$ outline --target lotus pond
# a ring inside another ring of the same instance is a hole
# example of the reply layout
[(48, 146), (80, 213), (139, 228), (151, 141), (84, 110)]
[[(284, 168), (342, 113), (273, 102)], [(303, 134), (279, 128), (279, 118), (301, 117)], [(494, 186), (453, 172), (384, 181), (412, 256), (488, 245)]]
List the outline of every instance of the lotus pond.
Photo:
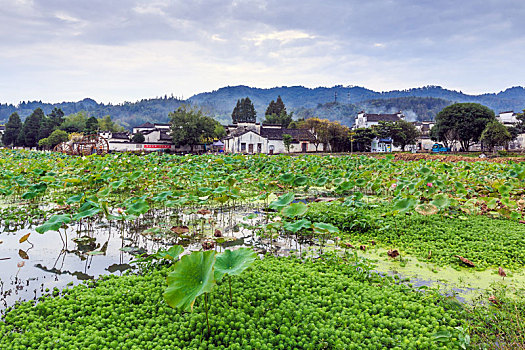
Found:
[[(522, 344), (519, 325), (523, 315), (521, 292), (525, 282), (524, 167), (522, 163), (457, 162), (453, 164), (431, 160), (405, 162), (387, 158), (313, 156), (224, 156), (116, 155), (80, 157), (19, 151), (1, 151), (0, 192), (1, 201), (0, 268), (1, 305), (0, 348), (124, 348), (233, 348), (415, 348), (465, 348), (498, 344), (512, 348)], [(183, 303), (179, 285), (200, 276), (182, 274), (197, 266), (213, 274), (202, 277), (207, 286)], [(231, 267), (243, 260), (234, 256), (248, 247), (258, 258), (238, 271)], [(508, 325), (502, 329), (480, 321), (496, 314)], [(226, 278), (216, 274), (223, 259), (232, 260)]]

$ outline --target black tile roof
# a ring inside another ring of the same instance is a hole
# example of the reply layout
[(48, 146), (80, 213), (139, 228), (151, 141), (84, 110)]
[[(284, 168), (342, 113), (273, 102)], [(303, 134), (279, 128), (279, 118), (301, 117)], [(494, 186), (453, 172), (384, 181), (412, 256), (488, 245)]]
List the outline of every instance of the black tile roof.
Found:
[(155, 125), (149, 122), (147, 122), (143, 124), (135, 128), (154, 128), (155, 126)]
[(275, 128), (266, 128), (262, 127), (261, 130), (261, 136), (267, 138), (271, 140), (282, 140), (285, 133), (291, 135), (294, 141), (315, 141), (315, 137), (310, 131), (303, 129), (287, 129), (283, 128), (279, 129)]
[(111, 136), (112, 139), (124, 139), (129, 140), (129, 136), (128, 133), (124, 132), (113, 132)]
[(365, 113), (364, 115), (367, 121), (368, 122), (372, 122), (387, 121), (392, 122), (399, 121), (401, 118), (396, 114), (371, 114)]

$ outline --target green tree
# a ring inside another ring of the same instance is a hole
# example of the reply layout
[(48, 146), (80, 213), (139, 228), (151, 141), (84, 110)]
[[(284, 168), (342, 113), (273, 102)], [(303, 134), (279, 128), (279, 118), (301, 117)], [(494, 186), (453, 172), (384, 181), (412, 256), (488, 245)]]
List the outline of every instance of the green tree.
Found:
[(64, 122), (60, 125), (60, 129), (65, 131), (69, 133), (81, 133), (85, 130), (87, 121), (87, 114), (84, 112), (80, 112), (66, 116)]
[(57, 128), (63, 123), (65, 119), (64, 117), (64, 113), (60, 108), (56, 108), (56, 106), (48, 116), (55, 128)]
[(124, 128), (113, 121), (110, 115), (105, 115), (105, 116), (99, 119), (98, 120), (98, 127), (100, 131), (121, 132), (125, 131), (125, 129)]
[(88, 135), (97, 133), (99, 127), (99, 123), (96, 117), (92, 116), (88, 118), (86, 122), (86, 126), (84, 130), (84, 133)]
[(52, 147), (51, 146), (48, 138), (43, 138), (38, 141), (38, 146), (43, 149), (47, 149)]
[(332, 122), (328, 122), (328, 127), (326, 133), (326, 139), (330, 145), (331, 152), (340, 152), (350, 148), (350, 141), (349, 136), (350, 129), (347, 127), (341, 124), (337, 121)]
[(363, 152), (367, 152), (371, 151), (371, 146), (372, 142), (378, 135), (375, 128), (359, 128), (352, 131), (354, 134), (351, 139), (354, 145), (352, 146), (353, 150)]
[(141, 133), (137, 133), (133, 135), (131, 141), (134, 143), (143, 143), (145, 140), (145, 138), (143, 134)]
[(379, 121), (378, 132), (381, 137), (390, 137), (396, 147), (401, 147), (404, 152), (406, 145), (411, 145), (416, 143), (420, 133), (416, 127), (411, 123), (407, 121), (403, 120), (399, 120), (395, 122), (389, 122)]
[(289, 134), (283, 134), (283, 142), (286, 149), (289, 154), (290, 152), (290, 148), (293, 141), (293, 137)]
[(23, 136), (23, 145), (27, 147), (34, 147), (38, 146), (39, 134), (42, 120), (45, 116), (43, 110), (40, 108), (36, 108), (30, 116), (26, 118), (21, 133)]
[(172, 139), (174, 143), (177, 147), (186, 145), (190, 145), (192, 153), (195, 145), (209, 142), (218, 137), (217, 133), (221, 128), (218, 127), (219, 123), (212, 118), (205, 115), (201, 109), (198, 109), (187, 106), (181, 106), (175, 111), (169, 114), (170, 120), (170, 127)]
[(286, 108), (282, 99), (279, 95), (276, 101), (272, 100), (269, 104), (266, 110), (265, 115), (265, 116), (269, 116), (273, 115), (280, 116), (284, 110), (284, 114), (286, 114)]
[(293, 112), (288, 115), (286, 111), (286, 108), (280, 96), (279, 95), (276, 102), (272, 100), (266, 110), (264, 123), (269, 124), (275, 124), (280, 125), (284, 128), (288, 128), (293, 118)]
[(525, 132), (525, 108), (521, 113), (517, 113), (516, 117), (518, 121), (518, 123), (514, 126), (517, 128), (519, 133), (521, 133)]
[(10, 116), (5, 126), (5, 131), (2, 138), (2, 141), (5, 146), (18, 146), (17, 141), (19, 135), (22, 129), (22, 123), (20, 118), (18, 114), (15, 112), (10, 115)]
[(49, 117), (45, 116), (44, 116), (41, 121), (38, 137), (39, 140), (45, 138), (46, 138), (52, 133), (55, 128), (52, 121)]
[(249, 97), (247, 97), (240, 100), (238, 100), (236, 105), (232, 113), (232, 121), (234, 124), (241, 123), (256, 123), (256, 112), (254, 106)]
[(292, 121), (293, 116), (293, 112), (289, 114), (288, 114), (283, 110), (280, 115), (273, 114), (269, 115), (266, 115), (265, 118), (264, 123), (267, 124), (273, 124), (280, 125), (284, 128), (288, 128), (290, 124)]
[(50, 147), (54, 147), (59, 144), (63, 142), (67, 142), (68, 140), (68, 133), (62, 130), (56, 130), (53, 131), (49, 137), (47, 138), (49, 143)]
[(316, 152), (318, 151), (318, 147), (321, 143), (326, 145), (329, 141), (328, 128), (330, 124), (329, 120), (324, 119), (314, 118), (308, 118), (302, 122), (298, 123), (298, 127), (302, 129), (306, 129), (310, 131), (313, 135), (315, 139), (313, 142), (316, 148)]
[(488, 123), (496, 120), (494, 112), (487, 107), (476, 103), (457, 103), (450, 106), (446, 107), (437, 114), (436, 119), (436, 131), (432, 134), (434, 136), (451, 138), (450, 140), (459, 141), (463, 150), (467, 151), (472, 144), (479, 141), (482, 133)]
[(491, 152), (495, 146), (505, 146), (508, 142), (512, 140), (512, 136), (506, 127), (501, 123), (497, 121), (493, 121), (488, 123), (486, 127), (483, 131), (480, 140), (488, 147)]

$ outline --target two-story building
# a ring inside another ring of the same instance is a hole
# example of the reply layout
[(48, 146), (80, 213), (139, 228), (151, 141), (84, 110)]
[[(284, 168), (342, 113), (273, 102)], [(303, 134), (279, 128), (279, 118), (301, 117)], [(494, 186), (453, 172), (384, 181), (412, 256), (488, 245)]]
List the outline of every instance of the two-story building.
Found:
[[(252, 122), (244, 122), (233, 125), (229, 125), (225, 127), (228, 134), (222, 141), (224, 144), (224, 151), (231, 153), (246, 153), (250, 154), (259, 153), (271, 154), (284, 153), (288, 153), (284, 141), (284, 135), (288, 134), (292, 137), (290, 148), (290, 153), (303, 153), (316, 151), (315, 142), (316, 138), (311, 131), (303, 129), (292, 129), (284, 128), (280, 125), (263, 124)], [(319, 145), (318, 151), (323, 151), (323, 145)]]

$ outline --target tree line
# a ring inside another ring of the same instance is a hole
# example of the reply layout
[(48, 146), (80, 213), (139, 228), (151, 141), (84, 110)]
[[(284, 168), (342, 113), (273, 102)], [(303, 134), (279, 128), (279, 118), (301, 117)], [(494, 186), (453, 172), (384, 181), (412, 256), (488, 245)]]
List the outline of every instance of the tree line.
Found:
[(506, 146), (521, 133), (525, 132), (525, 110), (521, 113), (517, 115), (517, 124), (511, 127), (507, 127), (497, 120), (494, 112), (487, 107), (476, 103), (456, 103), (441, 110), (436, 117), (436, 123), (430, 132), (431, 138), (436, 141), (441, 142), (447, 147), (451, 147), (455, 143), (459, 143), (462, 151), (468, 151), (473, 144), (480, 142), (490, 150), (497, 146)]
[(11, 114), (5, 126), (5, 130), (2, 138), (2, 142), (5, 146), (12, 147), (30, 147), (51, 148), (62, 142), (67, 141), (69, 134), (74, 133), (92, 134), (101, 131), (124, 131), (124, 128), (114, 123), (109, 115), (99, 119), (93, 116), (89, 117), (85, 112), (80, 112), (66, 116), (60, 108), (55, 108), (46, 116), (41, 108), (37, 108), (22, 122), (17, 112)]

